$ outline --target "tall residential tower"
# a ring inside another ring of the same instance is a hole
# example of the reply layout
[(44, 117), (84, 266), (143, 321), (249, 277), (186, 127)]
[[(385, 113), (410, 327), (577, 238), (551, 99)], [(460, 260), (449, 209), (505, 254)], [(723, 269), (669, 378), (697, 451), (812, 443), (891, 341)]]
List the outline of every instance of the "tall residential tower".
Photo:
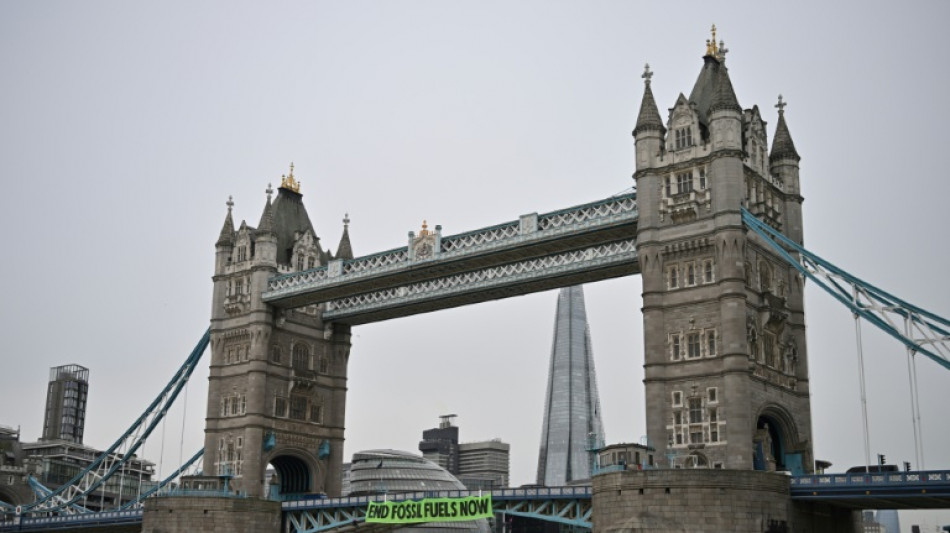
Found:
[(592, 458), (591, 447), (604, 442), (604, 430), (600, 414), (600, 405), (582, 286), (562, 288), (558, 298), (553, 345), (548, 380), (545, 411), (539, 455), (537, 483), (546, 486), (561, 486), (573, 481), (590, 479)]

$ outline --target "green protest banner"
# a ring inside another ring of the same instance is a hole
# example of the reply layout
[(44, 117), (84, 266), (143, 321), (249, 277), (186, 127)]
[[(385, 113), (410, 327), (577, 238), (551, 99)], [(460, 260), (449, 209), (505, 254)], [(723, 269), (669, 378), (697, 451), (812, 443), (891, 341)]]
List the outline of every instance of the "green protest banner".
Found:
[(491, 493), (483, 496), (476, 496), (460, 498), (430, 498), (414, 501), (388, 502), (369, 502), (365, 518), (367, 523), (381, 523), (394, 524), (428, 522), (462, 521), (489, 518), (493, 515), (492, 508)]

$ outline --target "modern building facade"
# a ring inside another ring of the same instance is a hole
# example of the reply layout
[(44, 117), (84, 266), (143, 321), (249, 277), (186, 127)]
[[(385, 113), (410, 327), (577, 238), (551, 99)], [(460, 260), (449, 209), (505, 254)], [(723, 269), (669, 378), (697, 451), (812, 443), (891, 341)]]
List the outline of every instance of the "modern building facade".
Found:
[(469, 490), (490, 490), (494, 488), (503, 488), (509, 486), (510, 459), (510, 445), (498, 439), (487, 441), (459, 444), (459, 479)]
[(442, 415), (439, 427), (423, 431), (423, 440), (418, 444), (424, 458), (440, 466), (457, 478), (466, 487), (471, 490), (481, 490), (508, 486), (510, 467), (509, 457), (510, 445), (498, 439), (486, 441), (466, 443), (459, 443), (459, 428), (451, 422), (457, 415)]
[(814, 468), (802, 277), (767, 245), (743, 227), (740, 208), (745, 208), (796, 242), (803, 243), (799, 157), (786, 124), (783, 99), (779, 95), (777, 123), (770, 148), (764, 116), (757, 105), (745, 110), (739, 105), (726, 64), (726, 47), (716, 41), (714, 28), (698, 78), (688, 97), (679, 94), (665, 120), (660, 115), (650, 85), (652, 74), (647, 65), (643, 97), (635, 128), (636, 180), (639, 211), (637, 251), (642, 269), (647, 430), (659, 458), (675, 466), (691, 465), (711, 468), (773, 470), (810, 473)]
[(335, 255), (323, 248), (308, 215), (292, 165), (289, 174), (283, 177), (274, 201), (270, 185), (257, 228), (242, 222), (235, 230), (230, 199), (225, 221), (215, 246), (216, 254), (211, 324), (211, 356), (206, 423), (204, 471), (207, 475), (231, 475), (231, 488), (259, 498), (271, 491), (264, 481), (267, 464), (275, 468), (280, 493), (325, 493), (331, 496), (340, 495), (347, 366), (350, 346), (350, 326), (324, 324), (321, 319), (321, 306), (313, 305), (283, 310), (266, 305), (260, 298), (271, 278), (324, 266), (331, 260), (353, 258), (348, 231), (349, 219), (344, 219), (343, 234)]
[(593, 451), (603, 443), (605, 438), (601, 414), (591, 342), (582, 286), (562, 288), (558, 297), (553, 342), (548, 377), (546, 398), (538, 465), (537, 484), (547, 486), (563, 486), (575, 481), (589, 479), (594, 458)]
[(85, 417), (89, 383), (89, 370), (83, 366), (73, 364), (60, 366), (51, 368), (48, 387), (42, 441), (63, 441), (81, 444), (83, 440)]
[(454, 475), (459, 475), (459, 428), (451, 422), (458, 415), (441, 415), (439, 427), (424, 430), (422, 439), (419, 444), (419, 449), (425, 459), (430, 460)]

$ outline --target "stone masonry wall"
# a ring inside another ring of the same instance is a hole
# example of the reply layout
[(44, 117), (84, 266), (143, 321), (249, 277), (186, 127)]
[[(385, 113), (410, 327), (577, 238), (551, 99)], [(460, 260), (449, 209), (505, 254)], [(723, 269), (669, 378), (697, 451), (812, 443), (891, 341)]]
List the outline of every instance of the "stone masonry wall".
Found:
[(617, 532), (631, 533), (650, 532), (683, 532), (698, 533), (741, 532), (745, 533), (790, 532), (791, 507), (789, 479), (784, 475), (753, 471), (698, 469), (678, 469), (674, 470), (626, 471), (598, 475), (593, 478), (593, 530), (598, 533)]
[(143, 515), (142, 533), (229, 533), (240, 532), (269, 533), (280, 533), (281, 517), (280, 502), (255, 499), (212, 497), (186, 497), (160, 497), (147, 499)]

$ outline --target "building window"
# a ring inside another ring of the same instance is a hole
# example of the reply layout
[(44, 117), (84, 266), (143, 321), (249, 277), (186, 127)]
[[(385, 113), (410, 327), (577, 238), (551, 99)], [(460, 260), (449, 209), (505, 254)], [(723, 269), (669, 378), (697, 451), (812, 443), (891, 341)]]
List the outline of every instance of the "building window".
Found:
[(668, 197), (672, 197), (672, 179), (670, 175), (666, 175), (664, 178), (664, 182), (665, 196)]
[(703, 443), (703, 434), (702, 430), (695, 430), (690, 432), (690, 444), (699, 444)]
[(702, 407), (702, 402), (700, 398), (689, 398), (689, 420), (690, 424), (697, 424), (703, 422)]
[(694, 286), (696, 283), (696, 271), (694, 263), (688, 263), (686, 271), (686, 286)]
[(713, 407), (709, 409), (709, 421), (710, 423), (714, 423), (718, 422), (718, 415), (717, 408)]
[(675, 148), (680, 149), (688, 147), (692, 145), (691, 132), (691, 127), (685, 127), (676, 129), (674, 134), (675, 138)]
[(310, 369), (310, 359), (309, 348), (303, 344), (299, 343), (294, 345), (293, 350), (293, 354), (292, 365), (295, 370), (305, 371)]
[(304, 269), (304, 258), (302, 255), (298, 255), (296, 263), (297, 265), (297, 270), (299, 271), (303, 271)]
[(669, 268), (668, 278), (669, 280), (669, 288), (672, 289), (678, 288), (678, 269), (676, 265), (674, 265)]
[(682, 414), (679, 410), (673, 412), (673, 424), (676, 425), (681, 425), (682, 423)]
[(306, 420), (307, 410), (307, 398), (299, 395), (295, 395), (290, 397), (290, 412), (289, 416), (291, 419), (302, 420)]
[(699, 189), (704, 191), (707, 187), (706, 167), (700, 167), (698, 172), (699, 174)]
[(674, 442), (678, 445), (682, 445), (683, 443), (682, 433), (680, 431), (676, 431), (675, 434), (676, 438), (676, 442)]
[(765, 333), (763, 336), (763, 347), (765, 364), (770, 367), (776, 367), (775, 354), (775, 349), (774, 336), (770, 333)]
[(288, 401), (286, 397), (281, 397), (279, 396), (275, 398), (275, 409), (274, 416), (283, 418), (287, 416)]
[[(710, 442), (719, 442), (718, 424), (710, 424)], [(721, 469), (721, 464), (717, 467)]]
[(674, 361), (680, 360), (682, 354), (681, 349), (681, 341), (679, 333), (671, 334), (671, 356)]
[(676, 174), (678, 194), (683, 194), (689, 192), (693, 190), (692, 176), (692, 172), (684, 172)]
[(706, 342), (707, 356), (713, 356), (717, 355), (716, 344), (716, 330), (707, 330), (706, 333)]
[(274, 344), (271, 351), (271, 361), (275, 363), (281, 363), (282, 356), (280, 346)]
[(315, 258), (313, 257), (309, 257), (307, 261), (308, 265), (308, 269), (313, 269), (315, 266)]
[(703, 262), (703, 277), (704, 283), (712, 283), (714, 279), (713, 272), (713, 264), (712, 260), (707, 260)]
[(319, 363), (320, 370), (319, 371), (323, 374), (327, 374), (329, 365), (328, 357), (321, 357)]
[(701, 357), (701, 353), (700, 334), (698, 332), (687, 334), (687, 357), (691, 359)]
[(674, 408), (675, 407), (681, 407), (682, 405), (682, 392), (680, 391), (673, 391), (672, 396), (672, 400)]
[(238, 260), (239, 262), (244, 261), (247, 259), (247, 247), (244, 245), (242, 245), (238, 247)]
[(322, 406), (316, 404), (312, 404), (310, 408), (310, 421), (316, 423), (322, 423), (322, 417), (323, 413)]

